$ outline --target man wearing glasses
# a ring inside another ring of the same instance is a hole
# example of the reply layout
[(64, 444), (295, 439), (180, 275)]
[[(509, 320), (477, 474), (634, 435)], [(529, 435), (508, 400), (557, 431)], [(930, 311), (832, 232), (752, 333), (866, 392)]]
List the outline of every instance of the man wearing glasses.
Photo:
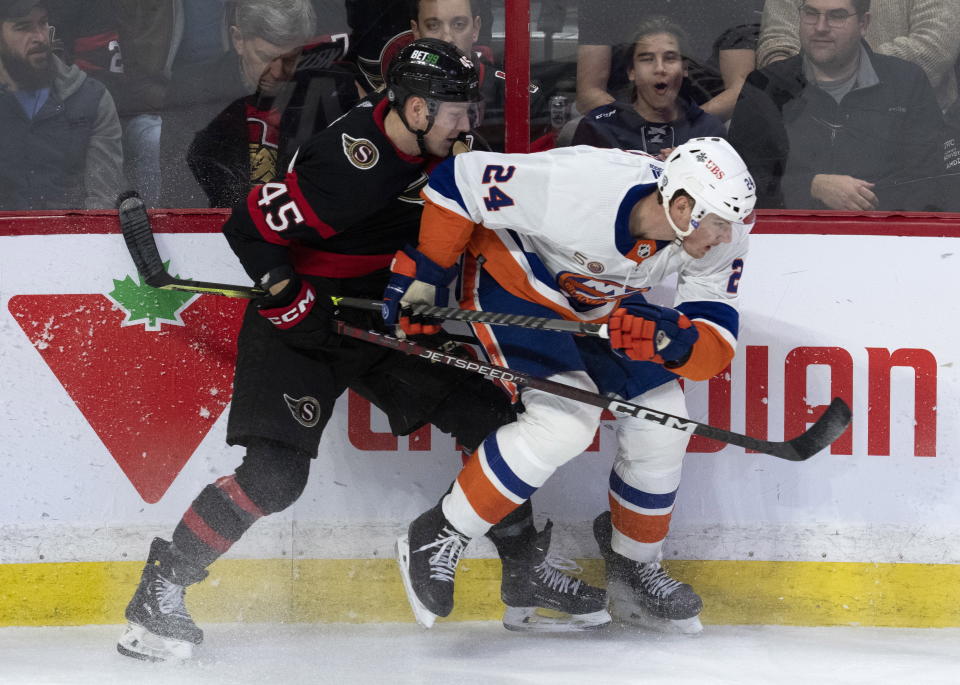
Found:
[[(941, 109), (945, 111), (957, 98), (958, 90), (954, 66), (960, 51), (960, 0), (874, 0), (870, 9), (871, 18), (864, 37), (875, 52), (908, 60), (923, 68), (937, 96)], [(764, 4), (761, 30), (757, 47), (757, 67), (761, 68), (797, 54), (800, 49), (800, 39), (798, 34), (797, 9), (804, 0), (767, 0)]]
[(942, 115), (928, 80), (920, 67), (901, 59), (873, 52), (864, 38), (871, 21), (870, 0), (805, 0), (796, 13), (801, 53), (753, 72), (748, 78), (730, 124), (729, 140), (745, 159), (758, 185), (758, 206), (767, 208), (863, 210), (935, 210), (936, 190), (930, 178), (942, 172)]

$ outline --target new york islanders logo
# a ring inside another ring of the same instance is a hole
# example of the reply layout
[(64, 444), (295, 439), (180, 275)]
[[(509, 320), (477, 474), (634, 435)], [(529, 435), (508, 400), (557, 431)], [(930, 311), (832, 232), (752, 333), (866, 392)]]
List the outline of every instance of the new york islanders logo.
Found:
[(379, 152), (376, 146), (372, 142), (367, 139), (356, 139), (343, 132), (342, 139), (344, 152), (347, 158), (352, 165), (359, 169), (364, 170), (374, 167), (377, 163), (379, 159)]
[(615, 301), (638, 290), (634, 288), (626, 288), (626, 294), (624, 290), (624, 286), (616, 281), (598, 278), (571, 272), (563, 272), (557, 275), (557, 284), (566, 295), (576, 311), (583, 311), (605, 305), (610, 302)]

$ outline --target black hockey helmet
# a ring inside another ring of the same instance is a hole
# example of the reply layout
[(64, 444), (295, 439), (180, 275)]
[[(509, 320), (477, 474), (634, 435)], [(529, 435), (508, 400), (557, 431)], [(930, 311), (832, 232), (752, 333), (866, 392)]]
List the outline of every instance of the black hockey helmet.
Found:
[(420, 38), (403, 47), (391, 62), (387, 76), (387, 95), (392, 105), (400, 108), (411, 95), (442, 102), (478, 102), (482, 100), (479, 84), (479, 73), (472, 61), (454, 45), (434, 38)]

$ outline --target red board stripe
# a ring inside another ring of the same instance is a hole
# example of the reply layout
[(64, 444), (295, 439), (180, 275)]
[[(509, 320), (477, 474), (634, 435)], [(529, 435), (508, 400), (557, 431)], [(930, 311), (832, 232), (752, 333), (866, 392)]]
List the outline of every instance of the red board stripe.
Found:
[[(753, 233), (763, 235), (861, 235), (917, 237), (960, 237), (960, 214), (869, 212), (865, 213), (760, 210)], [(115, 212), (102, 210), (80, 211), (60, 212), (39, 211), (31, 212), (0, 212), (0, 236), (41, 235), (110, 234), (119, 233)], [(230, 210), (218, 209), (167, 210), (162, 209), (149, 211), (155, 233), (218, 233)]]
[[(119, 234), (119, 228), (116, 211), (39, 212), (0, 212), (0, 237), (30, 235)], [(154, 232), (163, 233), (219, 233), (229, 214), (229, 209), (198, 209), (194, 210), (149, 210)]]

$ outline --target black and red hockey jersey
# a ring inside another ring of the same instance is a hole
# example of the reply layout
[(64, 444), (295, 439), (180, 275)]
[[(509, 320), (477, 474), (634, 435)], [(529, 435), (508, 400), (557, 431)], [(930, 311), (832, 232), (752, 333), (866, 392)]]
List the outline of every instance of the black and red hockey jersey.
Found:
[(255, 281), (276, 267), (291, 263), (296, 273), (331, 278), (350, 278), (364, 276), (388, 267), (395, 251), (407, 243), (416, 244), (423, 203), (418, 194), (427, 181), (427, 159), (406, 154), (394, 146), (383, 129), (389, 102), (380, 93), (362, 101), (337, 121), (304, 144), (293, 159), (292, 168), (283, 179), (254, 187), (243, 204), (236, 207), (222, 230), (249, 276)]

